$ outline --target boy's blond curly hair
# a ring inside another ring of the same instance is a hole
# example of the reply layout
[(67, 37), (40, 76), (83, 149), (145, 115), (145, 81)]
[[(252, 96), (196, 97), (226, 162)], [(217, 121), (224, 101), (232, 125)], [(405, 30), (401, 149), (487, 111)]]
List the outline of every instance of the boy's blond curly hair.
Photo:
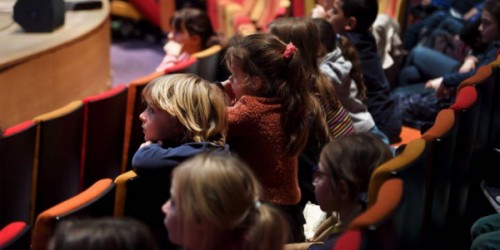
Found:
[(228, 128), (225, 98), (220, 88), (196, 75), (190, 74), (169, 74), (157, 78), (151, 81), (144, 89), (142, 95), (144, 101), (151, 105), (167, 112), (178, 119), (179, 122), (185, 127), (183, 141), (200, 142), (206, 142), (224, 146)]

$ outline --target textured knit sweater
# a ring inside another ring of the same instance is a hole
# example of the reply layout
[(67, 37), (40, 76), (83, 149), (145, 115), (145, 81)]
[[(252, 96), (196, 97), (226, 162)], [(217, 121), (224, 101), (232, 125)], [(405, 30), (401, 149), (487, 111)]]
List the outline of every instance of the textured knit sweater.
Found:
[(263, 187), (263, 199), (270, 202), (281, 205), (291, 205), (296, 204), (300, 201), (301, 195), (298, 183), (298, 155), (291, 157), (286, 155), (287, 138), (284, 132), (282, 120), (283, 112), (281, 101), (277, 98), (265, 98), (249, 96), (242, 96), (233, 106), (228, 108), (229, 129), (228, 134), (228, 143), (231, 147), (232, 151), (249, 165), (253, 170)]

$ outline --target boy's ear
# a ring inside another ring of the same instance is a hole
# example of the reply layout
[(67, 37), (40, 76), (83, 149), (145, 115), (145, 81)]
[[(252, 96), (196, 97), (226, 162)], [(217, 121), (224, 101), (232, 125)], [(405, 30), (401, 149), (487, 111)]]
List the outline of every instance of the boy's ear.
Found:
[(175, 118), (175, 123), (174, 127), (175, 133), (180, 134), (182, 134), (185, 128), (183, 124), (180, 122), (178, 118)]
[(352, 31), (356, 28), (357, 24), (357, 19), (354, 17), (352, 16), (348, 18), (345, 26), (345, 30), (348, 31)]

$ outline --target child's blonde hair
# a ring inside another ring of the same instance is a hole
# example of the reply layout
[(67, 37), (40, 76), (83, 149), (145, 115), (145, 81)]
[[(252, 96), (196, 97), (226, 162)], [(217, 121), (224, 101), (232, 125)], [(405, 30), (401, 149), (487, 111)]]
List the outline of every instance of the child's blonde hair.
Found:
[(286, 223), (280, 213), (274, 208), (267, 204), (260, 204), (261, 187), (256, 177), (246, 164), (234, 157), (211, 154), (201, 154), (183, 163), (174, 169), (172, 182), (173, 194), (176, 199), (182, 225), (183, 232), (188, 232), (192, 225), (198, 224), (200, 219), (207, 221), (214, 228), (214, 233), (221, 232), (227, 232), (230, 239), (241, 239), (242, 249), (253, 250), (282, 250), (286, 239)]
[(149, 83), (144, 89), (142, 93), (143, 98), (148, 104), (165, 111), (176, 118), (185, 127), (183, 140), (197, 142), (208, 142), (219, 145), (224, 145), (227, 133), (228, 125), (226, 110), (226, 103), (222, 92), (219, 87), (193, 74), (171, 74), (156, 78)]

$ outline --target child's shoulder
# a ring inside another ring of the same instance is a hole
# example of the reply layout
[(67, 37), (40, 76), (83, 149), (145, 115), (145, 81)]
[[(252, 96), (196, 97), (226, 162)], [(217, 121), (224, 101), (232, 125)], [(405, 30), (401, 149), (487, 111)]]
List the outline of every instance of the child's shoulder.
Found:
[(282, 101), (278, 98), (256, 97), (257, 96), (244, 95), (238, 100), (234, 103), (235, 104), (227, 109), (231, 112), (234, 111), (244, 111), (246, 110), (250, 112), (256, 112), (269, 110), (273, 110), (281, 107)]

